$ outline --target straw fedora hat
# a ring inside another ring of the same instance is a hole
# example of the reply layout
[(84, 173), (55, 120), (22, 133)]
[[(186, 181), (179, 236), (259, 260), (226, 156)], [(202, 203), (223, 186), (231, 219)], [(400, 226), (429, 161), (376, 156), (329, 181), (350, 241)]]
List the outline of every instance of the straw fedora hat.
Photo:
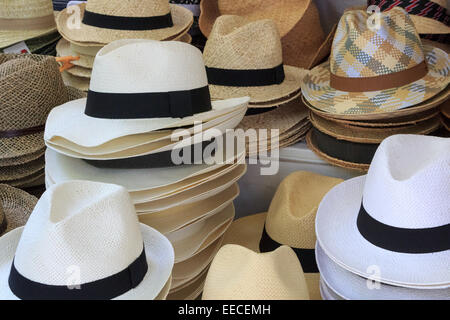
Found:
[(95, 43), (106, 44), (115, 40), (128, 38), (133, 39), (144, 39), (163, 40), (175, 36), (190, 27), (193, 22), (193, 15), (189, 10), (179, 6), (169, 4), (169, 0), (157, 0), (144, 2), (136, 0), (130, 0), (125, 4), (118, 0), (90, 0), (85, 4), (81, 4), (77, 5), (81, 21), (80, 26), (76, 27), (71, 25), (73, 21), (74, 8), (70, 7), (60, 12), (56, 20), (59, 32), (68, 40), (72, 42), (87, 43)]
[(0, 187), (0, 236), (12, 230), (25, 225), (36, 204), (38, 199), (24, 191), (7, 185), (1, 184)]
[(37, 55), (27, 55), (1, 54), (0, 59), (0, 111), (2, 115), (0, 122), (0, 156), (3, 160), (10, 159), (15, 159), (14, 164), (23, 164), (28, 154), (34, 154), (41, 151), (44, 147), (43, 132), (46, 119), (51, 109), (58, 105), (83, 96), (81, 92), (65, 86), (61, 78), (56, 61), (53, 57), (49, 57)]
[(289, 245), (294, 249), (303, 267), (311, 299), (320, 299), (318, 282), (319, 276), (314, 258), (314, 247), (316, 240), (314, 229), (314, 224), (317, 207), (324, 195), (334, 186), (344, 180), (319, 175), (311, 172), (299, 171), (291, 174), (281, 182), (271, 202), (268, 212), (249, 216), (236, 220), (227, 232), (224, 240), (224, 244), (228, 243), (241, 245), (257, 252), (263, 252), (270, 251), (281, 245)]
[(86, 68), (90, 68), (92, 69), (94, 61), (95, 55), (89, 55), (78, 53), (72, 50), (70, 43), (70, 42), (63, 38), (61, 38), (58, 42), (56, 47), (57, 55), (58, 56), (62, 57), (67, 56), (75, 56), (80, 58), (72, 61), (70, 62), (76, 66), (78, 66)]
[(237, 245), (225, 245), (219, 251), (213, 261), (207, 275), (204, 287), (202, 299), (205, 300), (309, 300), (309, 294), (302, 268), (293, 250), (286, 246), (282, 246), (271, 252), (265, 253), (257, 253), (244, 247)]
[[(380, 28), (371, 30), (366, 23), (368, 15), (365, 11), (357, 10), (345, 12), (340, 21), (335, 36), (331, 55), (329, 61), (312, 69), (304, 79), (302, 86), (302, 94), (312, 107), (326, 113), (352, 116), (357, 115), (373, 115), (379, 113), (386, 113), (403, 109), (420, 104), (444, 91), (450, 81), (449, 71), (450, 65), (447, 53), (437, 48), (422, 46), (420, 39), (409, 16), (403, 9), (396, 7), (380, 14)], [(402, 27), (394, 29), (393, 25)], [(347, 33), (351, 29), (353, 33)]]
[(396, 135), (383, 140), (374, 157), (367, 175), (348, 180), (333, 188), (323, 199), (319, 207), (316, 220), (316, 232), (318, 241), (325, 254), (342, 268), (367, 278), (371, 276), (369, 266), (377, 266), (380, 270), (379, 281), (388, 284), (407, 287), (428, 288), (446, 288), (450, 286), (450, 280), (446, 263), (450, 259), (449, 226), (450, 204), (448, 200), (450, 175), (449, 165), (450, 157), (450, 139), (416, 135)]
[(324, 252), (320, 245), (316, 245), (316, 252), (317, 262), (320, 272), (322, 281), (326, 284), (327, 288), (332, 294), (346, 300), (450, 300), (450, 288), (444, 289), (415, 289), (399, 287), (379, 283), (380, 287), (376, 289), (371, 288), (367, 286), (368, 279), (363, 278), (342, 268), (330, 259)]
[(45, 158), (46, 157), (42, 156), (37, 159), (29, 162), (18, 165), (8, 166), (0, 166), (0, 183), (4, 183), (8, 184), (8, 181), (10, 181), (24, 178), (44, 169), (45, 163)]
[(312, 0), (263, 1), (245, 0), (237, 2), (230, 0), (206, 0), (201, 2), (201, 12), (199, 20), (199, 25), (202, 32), (208, 39), (217, 18), (223, 15), (233, 15), (242, 16), (252, 21), (270, 19), (274, 21), (280, 33), (281, 39), (283, 46), (283, 61), (288, 65), (296, 66), (306, 68), (310, 65), (318, 49), (322, 44), (325, 38), (320, 22), (318, 10)]
[(33, 38), (53, 32), (56, 28), (55, 19), (51, 0), (17, 0), (13, 1), (3, 0), (0, 3), (0, 48), (2, 48), (21, 41)]
[[(244, 97), (211, 102), (203, 59), (200, 51), (191, 45), (175, 41), (164, 42), (151, 40), (118, 40), (106, 46), (99, 51), (95, 60), (87, 99), (81, 99), (55, 108), (48, 117), (45, 133), (45, 140), (50, 140), (54, 137), (60, 137), (82, 146), (95, 146), (123, 136), (170, 128), (192, 125), (196, 121), (206, 121), (246, 106), (250, 98)], [(152, 55), (151, 62), (145, 58)]]
[(299, 96), (301, 82), (308, 70), (283, 64), (282, 48), (279, 34), (275, 23), (270, 20), (251, 21), (243, 17), (226, 15), (218, 18), (215, 23), (209, 38), (205, 46), (203, 55), (206, 67), (212, 99), (219, 99), (234, 98), (244, 96), (250, 96), (250, 104), (256, 105), (264, 103), (264, 107), (281, 104)]
[[(6, 299), (155, 299), (165, 286), (171, 275), (174, 259), (172, 246), (164, 236), (150, 227), (139, 224), (128, 194), (121, 186), (82, 181), (73, 181), (55, 186), (46, 191), (37, 204), (25, 227), (16, 229), (0, 238), (0, 247), (2, 251), (0, 262), (0, 298)], [(75, 266), (79, 270), (80, 278), (72, 271)], [(79, 286), (79, 290), (71, 290), (71, 286)], [(68, 272), (75, 275), (68, 278)]]

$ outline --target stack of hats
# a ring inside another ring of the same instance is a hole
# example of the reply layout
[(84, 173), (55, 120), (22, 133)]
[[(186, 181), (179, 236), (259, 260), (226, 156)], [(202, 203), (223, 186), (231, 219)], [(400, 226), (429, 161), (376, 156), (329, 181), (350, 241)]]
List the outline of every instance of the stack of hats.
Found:
[(441, 127), (437, 108), (448, 99), (450, 91), (447, 87), (450, 81), (450, 61), (447, 53), (435, 47), (423, 46), (410, 17), (403, 9), (396, 7), (391, 10), (380, 13), (379, 28), (368, 26), (366, 22), (369, 17), (365, 11), (357, 10), (345, 12), (338, 25), (329, 61), (316, 67), (303, 79), (302, 90), (305, 104), (311, 109), (311, 121), (314, 127), (307, 135), (308, 146), (320, 156), (332, 164), (343, 167), (367, 171), (376, 149), (383, 139), (393, 134), (433, 134)]
[(56, 25), (51, 0), (26, 0), (8, 1), (2, 0), (0, 3), (0, 52), (7, 53), (30, 53), (48, 55), (56, 55), (55, 48), (56, 44), (61, 37), (56, 30)]
[(202, 50), (204, 47), (206, 39), (201, 32), (199, 27), (200, 5), (200, 0), (170, 0), (170, 3), (179, 5), (184, 7), (190, 10), (193, 14), (194, 18), (194, 22), (189, 31), (192, 38), (192, 44)]
[(319, 206), (316, 221), (317, 244), (316, 251), (317, 264), (320, 271), (323, 299), (392, 300), (423, 300), (428, 299), (437, 300), (450, 299), (450, 276), (448, 263), (450, 259), (450, 198), (450, 139), (416, 135), (395, 135), (384, 140), (376, 152), (367, 175), (354, 178), (339, 184), (326, 194)]
[[(90, 89), (87, 98), (67, 103), (52, 110), (48, 118), (45, 130), (45, 141), (49, 148), (46, 153), (46, 178), (48, 186), (70, 180), (86, 180), (118, 184), (128, 189), (140, 221), (155, 228), (167, 236), (175, 249), (175, 263), (170, 298), (193, 298), (200, 294), (206, 271), (221, 242), (223, 235), (234, 218), (233, 200), (238, 196), (239, 190), (236, 181), (246, 172), (244, 143), (237, 143), (238, 147), (219, 152), (228, 141), (219, 142), (227, 129), (234, 129), (246, 113), (249, 97), (243, 97), (211, 102), (205, 68), (201, 52), (193, 46), (177, 41), (164, 42), (140, 39), (115, 41), (101, 49), (95, 58)], [(203, 130), (199, 131), (198, 122), (202, 122)]]
[(37, 203), (25, 226), (11, 231), (0, 238), (0, 300), (111, 300), (144, 300), (165, 299), (169, 290), (174, 259), (173, 249), (167, 238), (153, 228), (139, 223), (128, 193), (124, 188), (117, 185), (106, 184), (84, 181), (73, 181), (57, 185), (47, 190)]
[(443, 104), (441, 108), (441, 115), (442, 126), (443, 124), (442, 132), (444, 137), (450, 137), (450, 100), (447, 100), (446, 103)]
[(14, 54), (0, 54), (0, 61), (0, 125), (0, 183), (23, 188), (27, 188), (44, 185), (44, 168), (45, 162), (44, 158), (45, 146), (43, 136), (46, 119), (52, 108), (71, 100), (80, 98), (84, 95), (80, 91), (64, 86), (55, 58), (47, 56)]
[[(63, 74), (66, 83), (84, 91), (88, 91), (92, 70), (93, 59), (98, 51), (107, 44), (113, 41), (123, 39), (179, 40), (185, 42), (191, 42), (188, 32), (193, 22), (193, 16), (191, 11), (181, 6), (169, 4), (169, 0), (140, 1), (136, 0), (127, 1), (126, 6), (121, 0), (90, 0), (86, 3), (76, 4), (61, 11), (56, 18), (58, 30), (63, 37), (57, 45), (57, 56), (69, 56), (70, 64)], [(78, 26), (74, 20), (74, 14), (80, 20)]]
[(249, 133), (250, 130), (256, 130), (255, 135), (248, 134), (247, 146), (248, 154), (271, 150), (273, 138), (268, 130), (275, 129), (280, 130), (276, 136), (279, 146), (286, 146), (294, 143), (302, 139), (310, 127), (307, 117), (307, 110), (299, 98), (301, 83), (307, 73), (305, 69), (283, 64), (282, 47), (278, 30), (274, 22), (270, 20), (251, 21), (244, 17), (225, 15), (217, 18), (204, 50), (204, 57), (212, 99), (224, 99), (245, 96), (250, 96), (249, 110), (239, 127)]
[(319, 283), (319, 274), (315, 260), (314, 250), (316, 241), (315, 230), (315, 219), (318, 206), (324, 195), (333, 187), (344, 180), (325, 176), (309, 172), (299, 171), (291, 174), (282, 181), (275, 194), (267, 213), (262, 213), (248, 216), (235, 221), (225, 235), (224, 243), (241, 245), (256, 252), (270, 252), (283, 245), (290, 246), (294, 251), (303, 269), (308, 288), (310, 300), (320, 300)]

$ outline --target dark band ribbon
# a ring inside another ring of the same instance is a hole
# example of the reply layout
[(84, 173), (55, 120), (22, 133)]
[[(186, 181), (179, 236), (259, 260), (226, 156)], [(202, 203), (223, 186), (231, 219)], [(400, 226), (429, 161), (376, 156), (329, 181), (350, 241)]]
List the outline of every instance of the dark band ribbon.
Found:
[(395, 73), (371, 77), (352, 78), (340, 76), (330, 73), (330, 86), (337, 90), (348, 92), (365, 92), (376, 91), (399, 87), (412, 83), (424, 77), (428, 72), (427, 62), (423, 61), (421, 63), (411, 68), (401, 71)]
[(83, 20), (82, 19), (83, 24), (101, 28), (109, 29), (122, 30), (139, 31), (152, 30), (172, 27), (173, 25), (172, 17), (170, 11), (168, 14), (160, 16), (142, 17), (113, 16), (109, 15), (101, 14), (85, 10)]
[(225, 69), (206, 67), (206, 70), (209, 84), (223, 86), (242, 87), (265, 86), (281, 84), (284, 80), (285, 76), (283, 64), (269, 69), (247, 70), (243, 70)]
[(116, 119), (160, 118), (170, 117), (173, 118), (181, 118), (191, 116), (195, 114), (209, 111), (212, 109), (209, 88), (210, 87), (206, 86), (201, 88), (191, 90), (167, 92), (145, 93), (104, 93), (92, 91), (88, 92), (85, 114), (89, 116), (97, 118)]
[(7, 227), (7, 221), (5, 216), (0, 224), (0, 235), (4, 233), (6, 231)]
[(14, 130), (0, 131), (0, 138), (11, 138), (24, 136), (42, 132), (45, 130), (45, 124), (40, 126), (33, 127), (29, 128), (21, 129)]
[(21, 275), (16, 269), (13, 261), (9, 277), (9, 286), (14, 295), (23, 300), (109, 300), (124, 294), (138, 286), (144, 278), (148, 270), (148, 266), (144, 248), (140, 255), (130, 266), (118, 273), (103, 279), (88, 283), (81, 284), (79, 289), (75, 288), (71, 289), (66, 285), (59, 286), (42, 284), (31, 280)]
[[(302, 268), (305, 273), (318, 273), (319, 271), (316, 262), (315, 249), (292, 248), (296, 254), (301, 264)], [(276, 249), (282, 245), (271, 238), (267, 233), (264, 226), (262, 237), (259, 244), (260, 252), (264, 253), (265, 252), (270, 252)]]
[(314, 145), (322, 152), (331, 157), (348, 162), (362, 164), (370, 164), (373, 158), (379, 144), (359, 143), (344, 140), (340, 140), (324, 133), (313, 127), (311, 134), (311, 139)]
[(263, 114), (267, 112), (275, 110), (278, 107), (269, 107), (265, 108), (248, 108), (246, 113), (245, 116), (247, 116), (258, 115)]
[(415, 254), (431, 253), (444, 251), (450, 249), (450, 224), (443, 225), (438, 227), (419, 229), (409, 229), (390, 226), (378, 221), (369, 215), (362, 204), (357, 219), (357, 226), (360, 233), (366, 240), (376, 246), (390, 251)]

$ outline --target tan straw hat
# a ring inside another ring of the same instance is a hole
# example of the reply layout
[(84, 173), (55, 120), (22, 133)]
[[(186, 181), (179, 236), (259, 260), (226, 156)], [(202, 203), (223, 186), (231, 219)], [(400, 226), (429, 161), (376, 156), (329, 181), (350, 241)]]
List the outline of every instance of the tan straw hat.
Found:
[(237, 16), (221, 16), (216, 21), (204, 50), (204, 57), (212, 99), (232, 98), (244, 96), (251, 96), (250, 105), (255, 107), (262, 103), (264, 107), (282, 104), (299, 96), (301, 83), (303, 78), (307, 72), (307, 70), (283, 64), (282, 47), (278, 31), (274, 22), (270, 20), (251, 21), (245, 18)]
[(213, 261), (207, 275), (202, 298), (204, 300), (309, 300), (309, 293), (302, 268), (293, 250), (287, 246), (282, 246), (271, 252), (263, 253), (258, 253), (238, 245), (226, 245), (219, 250)]
[[(183, 7), (169, 4), (169, 0), (156, 0), (150, 1), (130, 0), (125, 2), (118, 0), (90, 0), (85, 4), (79, 4), (76, 8), (70, 7), (60, 12), (57, 18), (57, 24), (59, 32), (69, 41), (74, 41), (78, 43), (99, 43), (106, 44), (115, 40), (128, 38), (135, 39), (143, 39), (164, 40), (175, 36), (188, 29), (193, 21), (193, 16), (190, 10)], [(79, 11), (79, 18), (82, 19), (81, 23), (78, 27), (74, 24), (72, 15)]]
[(95, 55), (96, 54), (92, 55), (83, 54), (76, 52), (72, 49), (70, 42), (63, 38), (62, 39), (61, 38), (56, 46), (57, 57), (58, 56), (62, 57), (65, 56), (70, 56), (79, 57), (79, 59), (70, 62), (76, 66), (78, 66), (86, 68), (90, 68), (92, 69), (94, 61)]
[(52, 108), (69, 101), (83, 96), (81, 92), (66, 87), (63, 82), (54, 57), (35, 55), (25, 55), (4, 54), (0, 56), (0, 114), (0, 155), (0, 159), (16, 159), (19, 165), (21, 157), (39, 152), (44, 148), (43, 132), (46, 119)]
[(280, 33), (283, 46), (283, 59), (286, 64), (305, 68), (309, 67), (315, 55), (325, 38), (320, 22), (318, 10), (312, 0), (279, 0), (275, 1), (255, 0), (243, 0), (239, 1), (229, 0), (205, 0), (201, 2), (201, 13), (199, 21), (199, 25), (202, 32), (205, 36), (209, 38), (214, 23), (219, 16), (224, 15), (234, 15), (243, 16), (252, 21), (266, 19), (270, 19), (274, 21)]
[(37, 198), (24, 191), (4, 184), (0, 184), (0, 236), (12, 230), (25, 225), (38, 200)]
[(56, 29), (55, 19), (53, 11), (52, 0), (0, 0), (0, 48), (8, 46), (21, 41), (26, 40), (50, 33)]
[(311, 299), (320, 299), (319, 288), (319, 275), (315, 264), (314, 249), (316, 240), (314, 223), (317, 209), (322, 197), (334, 186), (343, 181), (342, 179), (334, 178), (303, 171), (299, 171), (291, 174), (282, 181), (273, 198), (267, 213), (253, 215), (236, 220), (225, 235), (224, 244), (238, 244), (257, 252), (265, 252), (273, 250), (281, 245), (289, 245), (294, 249), (303, 267)]

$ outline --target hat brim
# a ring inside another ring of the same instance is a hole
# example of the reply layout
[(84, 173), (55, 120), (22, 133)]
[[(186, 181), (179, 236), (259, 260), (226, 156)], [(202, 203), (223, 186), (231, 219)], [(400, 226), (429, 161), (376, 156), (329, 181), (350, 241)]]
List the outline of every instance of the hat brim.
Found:
[(194, 300), (198, 298), (201, 294), (203, 290), (209, 266), (202, 273), (195, 278), (188, 282), (182, 285), (182, 286), (171, 291), (167, 297), (167, 300)]
[(49, 34), (57, 30), (56, 26), (51, 28), (34, 30), (24, 30), (10, 31), (2, 30), (0, 33), (0, 48), (4, 49), (4, 48), (12, 45), (19, 42), (31, 39), (37, 37)]
[(100, 145), (114, 139), (124, 136), (154, 131), (163, 129), (187, 126), (192, 125), (197, 121), (207, 121), (216, 117), (241, 109), (247, 108), (249, 97), (236, 98), (212, 102), (212, 110), (183, 118), (163, 118), (141, 119), (103, 119), (87, 116), (84, 112), (86, 104), (86, 99), (74, 100), (53, 109), (50, 113), (46, 123), (44, 139), (49, 140), (55, 137), (60, 137), (84, 147), (91, 147)]
[(450, 62), (447, 53), (439, 49), (430, 47), (424, 47), (425, 58), (428, 63), (428, 73), (423, 78), (412, 83), (401, 87), (378, 91), (364, 92), (347, 92), (336, 90), (330, 86), (330, 69), (328, 61), (314, 68), (310, 72), (304, 79), (302, 86), (302, 94), (312, 107), (329, 114), (344, 115), (369, 115), (373, 114), (393, 112), (420, 104), (432, 98), (445, 90), (450, 81), (450, 77), (448, 75), (450, 71)]
[(336, 295), (346, 300), (443, 300), (450, 299), (450, 289), (434, 289), (427, 290), (404, 288), (379, 283), (379, 288), (372, 289), (367, 286), (368, 280), (350, 272), (340, 267), (329, 258), (324, 252), (320, 245), (316, 244), (316, 258), (318, 267), (320, 271), (321, 277), (327, 288), (332, 289), (327, 293), (332, 296)]
[(92, 70), (92, 69), (74, 65), (74, 66), (66, 70), (65, 71), (73, 76), (90, 79), (91, 78)]
[(0, 167), (0, 183), (4, 183), (8, 181), (17, 180), (25, 178), (34, 174), (44, 169), (45, 165), (45, 161), (44, 156), (39, 157), (39, 158), (23, 164), (11, 166)]
[(369, 272), (369, 266), (377, 266), (380, 270), (380, 281), (387, 284), (413, 288), (428, 289), (446, 288), (450, 286), (448, 279), (448, 265), (442, 262), (450, 260), (450, 251), (445, 251), (426, 254), (409, 254), (394, 252), (380, 248), (370, 243), (359, 233), (356, 222), (361, 205), (365, 180), (365, 176), (360, 176), (343, 182), (332, 189), (326, 194), (319, 206), (316, 219), (316, 232), (318, 242), (326, 255), (342, 268), (368, 279), (374, 275)]
[[(260, 252), (259, 245), (262, 235), (266, 219), (267, 213), (259, 213), (235, 220), (225, 234), (223, 245), (230, 244), (236, 244), (247, 248), (255, 252)], [(320, 273), (304, 273), (309, 292), (310, 300), (321, 300), (319, 288), (319, 283)]]
[[(56, 19), (56, 21), (59, 31), (63, 37), (72, 42), (106, 44), (116, 40), (128, 38), (131, 39), (142, 39), (165, 40), (179, 34), (190, 26), (193, 22), (193, 16), (191, 11), (181, 6), (171, 4), (170, 7), (174, 26), (167, 28), (139, 31), (123, 30), (116, 30), (105, 28), (101, 28), (88, 25), (81, 23), (80, 28), (69, 28), (68, 23), (71, 16), (67, 9), (62, 10)], [(86, 6), (85, 4), (79, 4), (80, 16), (83, 17)]]
[(70, 44), (66, 39), (62, 38), (57, 42), (56, 48), (57, 56), (61, 57), (66, 56), (78, 56), (79, 58), (80, 59), (71, 61), (71, 63), (77, 66), (88, 68), (92, 69), (95, 56), (93, 56), (82, 54), (77, 53), (72, 50)]
[[(174, 262), (174, 256), (172, 247), (169, 241), (159, 232), (148, 226), (141, 224), (140, 226), (144, 242), (146, 258), (147, 258), (148, 270), (146, 275), (140, 284), (135, 288), (126, 293), (115, 298), (115, 300), (151, 300), (155, 299), (165, 286), (171, 275)], [(2, 248), (2, 253), (0, 256), (0, 298), (7, 300), (16, 300), (18, 299), (11, 291), (8, 284), (8, 279), (12, 262), (23, 231), (23, 227), (14, 230), (6, 234), (0, 238), (0, 248)]]
[(264, 107), (268, 107), (282, 104), (293, 99), (297, 93), (299, 93), (302, 81), (309, 70), (284, 65), (285, 79), (281, 84), (264, 86), (242, 87), (224, 86), (209, 84), (211, 95), (214, 100), (236, 98), (246, 96), (250, 96), (250, 101), (249, 103), (254, 105), (264, 103)]

